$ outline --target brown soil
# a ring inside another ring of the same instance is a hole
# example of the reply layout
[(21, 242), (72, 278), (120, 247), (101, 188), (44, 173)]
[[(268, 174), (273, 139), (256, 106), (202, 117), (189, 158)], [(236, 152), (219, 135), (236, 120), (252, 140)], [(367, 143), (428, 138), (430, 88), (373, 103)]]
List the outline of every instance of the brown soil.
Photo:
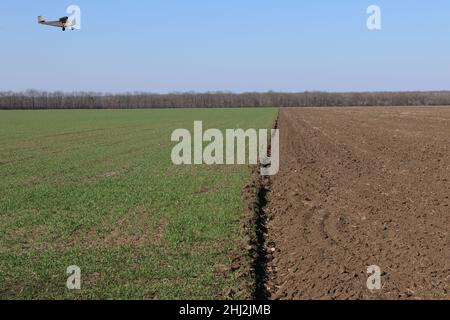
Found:
[[(280, 299), (450, 299), (449, 287), (450, 279), (450, 108), (428, 108), (309, 108), (281, 109), (279, 122), (281, 144), (280, 173), (272, 178), (266, 211), (271, 216), (266, 243), (271, 243), (275, 248), (267, 267), (267, 280), (271, 298)], [(382, 290), (368, 291), (366, 284), (368, 278), (367, 269), (371, 265), (379, 265), (382, 271)]]

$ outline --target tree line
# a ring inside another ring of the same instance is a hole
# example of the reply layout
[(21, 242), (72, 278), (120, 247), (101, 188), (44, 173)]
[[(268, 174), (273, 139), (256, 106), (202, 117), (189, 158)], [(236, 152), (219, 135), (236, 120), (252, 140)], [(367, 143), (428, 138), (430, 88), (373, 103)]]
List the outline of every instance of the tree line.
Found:
[(372, 106), (427, 106), (450, 105), (450, 91), (416, 92), (368, 92), (340, 93), (318, 92), (286, 93), (281, 92), (247, 93), (214, 92), (202, 93), (175, 93), (165, 94), (143, 93), (108, 94), (89, 92), (78, 92), (70, 93), (29, 90), (24, 92), (0, 92), (0, 109), (126, 109), (149, 108), (213, 108), (236, 107), (305, 107)]

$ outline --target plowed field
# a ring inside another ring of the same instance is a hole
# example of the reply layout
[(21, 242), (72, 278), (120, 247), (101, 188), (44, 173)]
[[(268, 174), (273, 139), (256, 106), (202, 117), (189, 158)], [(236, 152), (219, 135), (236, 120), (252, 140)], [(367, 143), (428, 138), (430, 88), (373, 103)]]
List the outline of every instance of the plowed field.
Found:
[[(450, 267), (450, 108), (431, 108), (309, 108), (281, 109), (279, 121), (281, 144), (280, 173), (272, 179), (267, 209), (271, 219), (268, 225), (268, 241), (273, 242), (276, 250), (268, 266), (268, 283), (272, 299), (368, 299), (372, 298), (405, 299), (449, 299)], [(373, 264), (382, 269), (382, 290), (367, 289), (367, 268)]]

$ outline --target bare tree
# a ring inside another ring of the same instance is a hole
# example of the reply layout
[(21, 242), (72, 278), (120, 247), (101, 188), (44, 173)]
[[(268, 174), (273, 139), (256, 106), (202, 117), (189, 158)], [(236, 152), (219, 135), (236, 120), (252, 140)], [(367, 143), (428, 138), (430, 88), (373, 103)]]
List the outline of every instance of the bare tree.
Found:
[(420, 92), (404, 92), (340, 93), (316, 92), (290, 93), (271, 92), (261, 93), (244, 93), (236, 94), (228, 92), (186, 93), (157, 94), (151, 93), (141, 93), (105, 94), (93, 92), (76, 92), (72, 93), (54, 92), (42, 92), (35, 90), (28, 90), (24, 92), (0, 92), (0, 109), (118, 109), (153, 108), (199, 108), (248, 107), (304, 107), (313, 106), (317, 107), (336, 106), (417, 106), (450, 105), (450, 91)]

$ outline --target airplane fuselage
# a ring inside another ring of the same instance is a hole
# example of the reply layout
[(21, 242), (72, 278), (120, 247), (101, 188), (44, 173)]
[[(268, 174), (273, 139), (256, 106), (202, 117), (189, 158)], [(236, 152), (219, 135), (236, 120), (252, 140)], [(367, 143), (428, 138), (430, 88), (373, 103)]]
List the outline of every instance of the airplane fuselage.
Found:
[(44, 25), (62, 28), (63, 32), (64, 30), (65, 32), (66, 28), (70, 28), (73, 30), (75, 29), (74, 26), (75, 25), (73, 21), (70, 21), (68, 17), (63, 17), (61, 18), (57, 21), (48, 21), (43, 18), (44, 17), (38, 16), (38, 23)]

